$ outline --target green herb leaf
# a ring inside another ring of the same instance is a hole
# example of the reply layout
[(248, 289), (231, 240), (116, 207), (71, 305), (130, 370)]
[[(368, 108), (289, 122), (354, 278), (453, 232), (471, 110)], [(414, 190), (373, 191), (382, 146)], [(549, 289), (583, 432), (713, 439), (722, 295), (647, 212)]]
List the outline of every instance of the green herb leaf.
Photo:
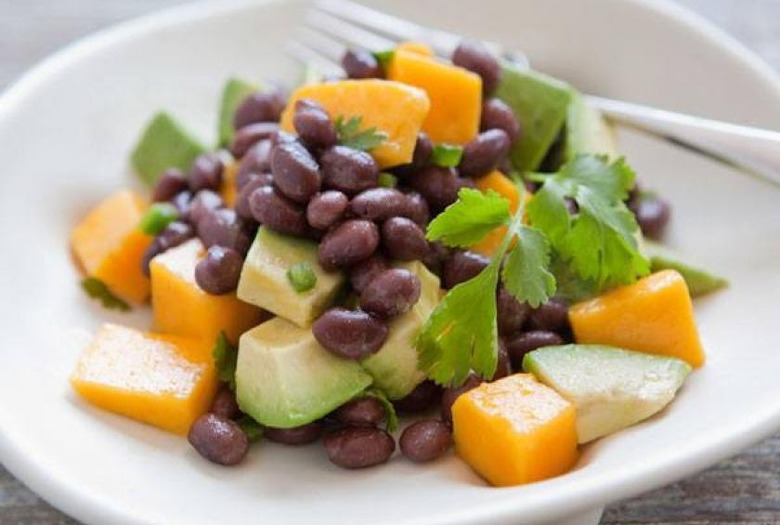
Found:
[(375, 388), (371, 388), (366, 391), (366, 395), (376, 398), (384, 408), (386, 415), (386, 429), (389, 433), (395, 431), (398, 427), (398, 417), (394, 406), (382, 391)]
[(392, 49), (388, 50), (374, 52), (372, 53), (381, 67), (386, 71), (394, 57), (395, 51)]
[(546, 237), (538, 230), (522, 225), (516, 235), (516, 243), (506, 256), (502, 272), (502, 280), (507, 290), (520, 302), (527, 302), (531, 307), (535, 308), (547, 302), (556, 290), (556, 278), (549, 270), (551, 249)]
[(430, 161), (434, 165), (442, 167), (454, 167), (458, 166), (462, 158), (463, 152), (463, 147), (458, 145), (444, 144), (438, 144), (434, 146)]
[(89, 297), (100, 300), (104, 308), (126, 312), (131, 310), (130, 306), (124, 301), (113, 294), (104, 282), (99, 279), (92, 277), (87, 277), (80, 282), (83, 289)]
[(362, 151), (369, 151), (377, 147), (387, 140), (387, 134), (378, 130), (374, 127), (360, 131), (360, 127), (362, 122), (362, 116), (354, 116), (345, 122), (343, 116), (338, 116), (335, 121), (335, 125), (338, 133), (340, 143), (345, 146)]
[(381, 187), (391, 188), (395, 188), (398, 183), (397, 177), (390, 173), (386, 172), (380, 172), (378, 179), (378, 185)]
[(509, 201), (493, 190), (484, 193), (470, 188), (463, 188), (459, 192), (457, 201), (449, 206), (428, 225), (427, 232), (427, 238), (432, 241), (440, 241), (451, 247), (466, 247), (478, 242), (498, 226), (503, 225), (510, 221)]
[(299, 262), (290, 267), (286, 274), (288, 280), (293, 289), (298, 293), (303, 293), (310, 290), (316, 286), (317, 281), (317, 277), (311, 266), (306, 262)]
[(178, 219), (179, 215), (178, 211), (175, 206), (170, 203), (164, 202), (156, 202), (151, 205), (141, 218), (139, 222), (138, 228), (147, 235), (154, 236), (158, 234), (163, 230), (171, 223)]
[(224, 332), (221, 332), (217, 338), (212, 353), (218, 375), (218, 379), (228, 384), (231, 389), (235, 391), (235, 375), (237, 363), (238, 351), (228, 340)]
[(246, 434), (250, 442), (255, 442), (262, 438), (263, 432), (263, 427), (250, 416), (244, 415), (234, 421)]

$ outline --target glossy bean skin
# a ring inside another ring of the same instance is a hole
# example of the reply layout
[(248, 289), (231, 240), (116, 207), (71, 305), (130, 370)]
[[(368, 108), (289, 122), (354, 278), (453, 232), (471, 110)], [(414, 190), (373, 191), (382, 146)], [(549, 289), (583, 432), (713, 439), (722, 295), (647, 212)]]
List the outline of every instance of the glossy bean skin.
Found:
[(394, 188), (389, 188), (377, 187), (362, 192), (355, 196), (350, 203), (349, 209), (352, 214), (357, 217), (374, 221), (382, 221), (394, 216), (400, 215), (406, 203), (406, 196), (398, 190)]
[(189, 183), (190, 191), (196, 193), (202, 190), (206, 190), (219, 191), (222, 184), (224, 165), (218, 153), (211, 152), (202, 154), (196, 158), (189, 172)]
[(359, 79), (382, 78), (382, 68), (372, 53), (364, 49), (350, 49), (346, 51), (341, 60), (341, 64), (348, 78), (353, 79)]
[(239, 162), (239, 169), (236, 178), (236, 184), (239, 189), (246, 183), (250, 175), (255, 174), (270, 173), (271, 169), (270, 164), (270, 155), (272, 148), (272, 144), (270, 140), (261, 140), (248, 149), (248, 150)]
[(340, 357), (356, 360), (361, 359), (379, 351), (387, 338), (388, 328), (386, 324), (364, 312), (357, 310), (349, 310), (342, 308), (332, 308), (317, 319), (312, 326), (312, 331), (315, 338), (323, 347)]
[(405, 199), (399, 213), (396, 215), (406, 217), (422, 227), (426, 227), (430, 219), (430, 213), (427, 201), (418, 192), (410, 192), (404, 195)]
[(369, 188), (376, 187), (378, 183), (379, 169), (375, 161), (368, 153), (343, 146), (337, 145), (325, 150), (320, 157), (320, 164), (322, 169), (323, 183), (327, 188), (338, 190), (349, 196), (354, 195)]
[(390, 269), (381, 273), (366, 286), (361, 295), (360, 306), (362, 310), (382, 318), (388, 319), (402, 314), (410, 310), (418, 302), (421, 291), (421, 284), (419, 278), (410, 271), (403, 269)]
[(452, 415), (451, 408), (456, 399), (462, 394), (478, 386), (484, 382), (480, 377), (473, 373), (471, 373), (462, 385), (458, 387), (445, 388), (442, 394), (441, 403), (441, 414), (442, 420), (448, 425), (452, 426)]
[(508, 155), (511, 144), (509, 135), (501, 129), (494, 128), (481, 133), (464, 146), (462, 159), (459, 168), (460, 174), (465, 177), (479, 177), (487, 174), (496, 169), (504, 158)]
[(250, 237), (243, 227), (243, 225), (233, 209), (220, 208), (205, 214), (197, 223), (197, 232), (206, 247), (210, 247), (216, 245), (227, 248), (231, 248), (243, 256), (248, 250), (251, 241)]
[(339, 223), (341, 221), (349, 206), (349, 200), (347, 196), (340, 192), (335, 190), (329, 190), (316, 195), (309, 201), (306, 211), (307, 222), (314, 228), (322, 230), (327, 230)]
[(348, 402), (340, 407), (335, 412), (335, 417), (342, 423), (347, 425), (356, 426), (377, 427), (386, 417), (385, 409), (377, 398), (372, 396), (365, 396)]
[(424, 463), (432, 461), (442, 456), (452, 446), (453, 441), (450, 429), (444, 422), (434, 419), (423, 419), (415, 422), (405, 428), (399, 440), (399, 445), (402, 452), (407, 458), (417, 463)]
[(296, 446), (311, 443), (318, 440), (322, 436), (323, 430), (321, 423), (317, 422), (313, 422), (308, 424), (297, 427), (285, 429), (269, 427), (264, 428), (263, 436), (267, 439), (274, 442), (283, 444)]
[(384, 250), (391, 259), (405, 261), (422, 260), (427, 256), (428, 250), (428, 243), (425, 237), (424, 231), (412, 220), (404, 217), (394, 217), (385, 221), (382, 225), (382, 245)]
[(481, 131), (486, 131), (492, 129), (501, 129), (506, 133), (510, 141), (510, 145), (515, 144), (520, 137), (522, 132), (522, 128), (520, 123), (512, 109), (503, 101), (496, 98), (485, 100), (482, 109), (480, 127)]
[(281, 144), (273, 148), (271, 154), (271, 169), (276, 187), (284, 196), (297, 203), (305, 204), (319, 191), (321, 183), (321, 177), (318, 164), (301, 142), (297, 142)]
[(189, 185), (188, 181), (185, 175), (181, 170), (174, 168), (169, 168), (160, 175), (153, 190), (152, 199), (155, 202), (163, 202), (168, 201), (179, 193), (188, 189)]
[(235, 203), (235, 210), (238, 216), (244, 220), (254, 220), (250, 205), (250, 195), (257, 189), (264, 187), (271, 187), (273, 184), (273, 177), (267, 173), (265, 174), (250, 174), (245, 184), (239, 189)]
[(236, 132), (230, 146), (230, 151), (235, 158), (242, 158), (249, 150), (252, 147), (261, 141), (270, 139), (279, 129), (279, 125), (274, 122), (257, 122), (243, 127)]
[(180, 218), (187, 220), (192, 199), (193, 195), (189, 190), (185, 190), (176, 194), (171, 198), (169, 202), (176, 208)]
[(279, 92), (274, 91), (272, 92), (257, 92), (246, 97), (238, 106), (234, 115), (233, 122), (235, 130), (239, 130), (247, 125), (259, 122), (278, 122), (285, 105), (285, 100)]
[(556, 332), (568, 329), (569, 325), (568, 316), (568, 305), (560, 299), (553, 298), (536, 309), (530, 311), (526, 325), (533, 330), (546, 330)]
[(208, 250), (206, 256), (195, 265), (195, 280), (200, 288), (211, 295), (223, 295), (236, 289), (243, 264), (243, 258), (237, 251), (213, 244)]
[(248, 438), (241, 428), (234, 422), (228, 419), (210, 413), (202, 416), (195, 421), (188, 432), (188, 441), (200, 455), (212, 462), (227, 466), (235, 465), (242, 461), (249, 449), (249, 442)]
[(238, 406), (234, 392), (230, 389), (228, 385), (223, 383), (220, 386), (213, 400), (210, 408), (210, 412), (219, 417), (227, 419), (234, 419), (240, 416), (241, 412)]
[(251, 213), (255, 220), (277, 232), (300, 236), (304, 235), (308, 229), (304, 210), (296, 204), (278, 193), (273, 187), (264, 186), (255, 190), (249, 197), (249, 205)]
[(351, 286), (356, 293), (361, 294), (372, 280), (389, 268), (389, 264), (385, 258), (379, 254), (375, 254), (370, 257), (349, 268), (349, 277)]
[(559, 334), (549, 331), (535, 330), (518, 334), (506, 340), (506, 346), (512, 366), (516, 370), (522, 370), (522, 361), (525, 354), (539, 348), (564, 344), (564, 340)]
[(424, 197), (433, 212), (438, 213), (457, 200), (457, 194), (461, 187), (461, 182), (455, 171), (450, 168), (444, 168), (436, 166), (428, 166), (411, 177), (407, 181), (409, 186)]
[(498, 342), (496, 370), (490, 380), (495, 381), (512, 374), (512, 366), (507, 347), (504, 341), (499, 338)]
[(428, 255), (423, 260), (423, 262), (430, 271), (436, 275), (441, 277), (444, 263), (451, 255), (451, 250), (440, 243), (436, 242), (429, 242)]
[(383, 430), (366, 427), (347, 427), (326, 435), (323, 441), (328, 458), (333, 463), (343, 468), (356, 469), (369, 467), (384, 463), (390, 458), (395, 450), (395, 442), (389, 434)]
[(646, 237), (657, 240), (661, 238), (671, 218), (671, 207), (667, 201), (655, 195), (641, 193), (629, 202), (629, 208), (634, 214), (642, 232)]
[(223, 207), (224, 203), (221, 196), (212, 190), (205, 189), (197, 192), (190, 203), (188, 215), (187, 217), (192, 224), (197, 224), (205, 215)]
[(379, 244), (379, 230), (373, 222), (357, 219), (351, 219), (342, 223), (328, 233), (322, 240), (318, 247), (318, 258), (321, 265), (328, 271), (349, 267), (371, 256), (376, 250)]
[(296, 102), (293, 125), (299, 136), (300, 140), (310, 148), (327, 148), (335, 145), (338, 140), (338, 136), (336, 128), (330, 117), (323, 107), (314, 101), (304, 99)]
[(405, 178), (412, 176), (424, 168), (428, 163), (433, 152), (434, 147), (433, 143), (425, 132), (420, 132), (417, 137), (412, 160), (409, 164), (404, 165), (393, 168), (392, 172), (400, 177)]
[(490, 259), (480, 254), (469, 251), (454, 251), (444, 262), (442, 272), (442, 286), (446, 289), (450, 289), (457, 285), (474, 277), (487, 267), (490, 262)]
[(503, 286), (499, 288), (497, 299), (497, 321), (499, 334), (504, 335), (511, 335), (521, 330), (530, 312), (530, 307), (525, 303), (518, 302)]
[(408, 395), (401, 399), (392, 401), (397, 411), (408, 414), (417, 414), (429, 410), (440, 402), (442, 394), (442, 388), (431, 380), (426, 380), (416, 386)]
[(499, 63), (495, 56), (480, 42), (472, 40), (463, 40), (458, 46), (454, 52), (452, 58), (453, 64), (469, 70), (479, 75), (482, 80), (484, 93), (492, 93), (498, 85), (501, 75), (501, 68)]

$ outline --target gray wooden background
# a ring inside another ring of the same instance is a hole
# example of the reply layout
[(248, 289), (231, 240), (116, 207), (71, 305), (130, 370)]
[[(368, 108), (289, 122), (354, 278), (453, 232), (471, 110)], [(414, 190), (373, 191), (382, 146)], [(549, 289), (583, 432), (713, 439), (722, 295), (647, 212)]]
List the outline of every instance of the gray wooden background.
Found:
[[(602, 524), (653, 523), (680, 523), (693, 524), (716, 523), (767, 524), (780, 522), (780, 434), (737, 456), (693, 477), (607, 509)], [(36, 62), (62, 45), (98, 28), (166, 6), (182, 3), (182, 0), (0, 0), (0, 90), (5, 87)], [(725, 29), (754, 50), (780, 71), (780, 0), (677, 0)], [(76, 523), (49, 506), (18, 481), (0, 465), (0, 525), (71, 525)]]

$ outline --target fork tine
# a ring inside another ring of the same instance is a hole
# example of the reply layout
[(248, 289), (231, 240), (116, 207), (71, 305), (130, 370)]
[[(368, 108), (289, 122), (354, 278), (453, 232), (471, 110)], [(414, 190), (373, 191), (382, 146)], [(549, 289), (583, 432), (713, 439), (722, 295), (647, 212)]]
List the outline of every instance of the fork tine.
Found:
[(367, 31), (358, 26), (344, 20), (323, 12), (312, 9), (307, 11), (304, 18), (306, 25), (314, 31), (325, 32), (333, 38), (345, 42), (348, 46), (355, 47), (361, 47), (373, 51), (380, 51), (389, 49), (395, 46), (396, 42)]
[(319, 32), (308, 26), (303, 26), (298, 29), (295, 34), (295, 40), (306, 45), (309, 49), (317, 50), (318, 54), (325, 57), (334, 63), (339, 64), (347, 48), (347, 46), (322, 32)]
[(306, 65), (310, 65), (322, 74), (329, 75), (337, 75), (343, 72), (340, 65), (309, 46), (305, 43), (295, 40), (291, 40), (286, 43), (283, 50), (287, 55)]

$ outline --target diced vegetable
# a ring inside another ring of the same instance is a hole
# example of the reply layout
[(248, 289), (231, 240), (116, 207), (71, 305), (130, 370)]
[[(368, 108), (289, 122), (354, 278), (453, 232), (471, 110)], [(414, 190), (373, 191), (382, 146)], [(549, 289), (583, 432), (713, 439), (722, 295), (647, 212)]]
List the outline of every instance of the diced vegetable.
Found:
[(396, 46), (395, 51), (414, 53), (420, 55), (428, 57), (434, 57), (434, 53), (432, 49), (427, 44), (419, 42), (410, 41), (406, 41), (401, 43)]
[(218, 135), (218, 146), (224, 147), (230, 144), (233, 139), (235, 132), (233, 124), (234, 115), (237, 108), (243, 100), (253, 93), (259, 90), (258, 86), (244, 80), (236, 78), (231, 78), (225, 85), (222, 92), (219, 112)]
[[(499, 171), (495, 170), (489, 174), (480, 178), (475, 181), (476, 186), (480, 191), (487, 192), (489, 189), (495, 191), (508, 200), (510, 204), (510, 212), (513, 214), (517, 212), (519, 204), (520, 193), (515, 183), (505, 175)], [(471, 250), (491, 257), (499, 247), (507, 231), (507, 226), (499, 226), (480, 241), (469, 248)]]
[(578, 456), (575, 411), (574, 406), (552, 389), (540, 383), (531, 374), (516, 374), (491, 383), (485, 383), (459, 396), (452, 407), (454, 441), (458, 455), (491, 484), (497, 486), (517, 485), (542, 480), (565, 473), (575, 464)]
[(683, 276), (688, 287), (691, 297), (696, 298), (719, 290), (729, 285), (727, 280), (708, 271), (683, 260), (670, 250), (657, 243), (644, 239), (644, 249), (650, 259), (651, 271), (656, 272), (668, 269), (675, 270)]
[(381, 169), (407, 163), (411, 161), (418, 133), (430, 108), (430, 102), (424, 91), (401, 83), (382, 80), (348, 80), (321, 84), (310, 84), (301, 87), (293, 93), (281, 120), (282, 128), (287, 131), (293, 131), (292, 119), (296, 100), (311, 99), (321, 104), (334, 121), (341, 116), (345, 123), (352, 117), (361, 117), (362, 129), (374, 129), (385, 134), (386, 138), (382, 144), (370, 151)]
[(613, 160), (619, 156), (616, 133), (613, 125), (606, 121), (600, 111), (588, 104), (582, 94), (572, 89), (572, 96), (567, 115), (563, 162), (569, 161), (578, 154), (601, 154), (606, 155)]
[(680, 358), (696, 368), (704, 363), (705, 357), (695, 322), (691, 299), (684, 278), (675, 270), (665, 270), (648, 276), (633, 284), (617, 288), (593, 299), (575, 304), (569, 309), (569, 316), (576, 343), (601, 344), (650, 353)]
[(212, 343), (201, 339), (190, 339), (167, 335), (145, 333), (113, 324), (104, 324), (81, 356), (71, 379), (72, 387), (90, 403), (105, 409), (158, 427), (179, 434), (185, 434), (194, 420), (207, 411), (217, 389), (217, 379), (211, 356)]
[(205, 256), (206, 251), (200, 240), (193, 239), (154, 258), (151, 262), (152, 301), (155, 330), (186, 337), (197, 337), (213, 343), (222, 331), (231, 343), (236, 343), (240, 334), (261, 322), (265, 316), (262, 310), (238, 299), (235, 294), (211, 295), (202, 290), (195, 280), (195, 266)]
[(178, 211), (175, 206), (170, 203), (164, 202), (156, 202), (151, 205), (142, 216), (139, 222), (138, 228), (147, 235), (154, 236), (158, 234), (168, 226), (172, 222), (178, 218)]
[(152, 241), (151, 237), (143, 233), (138, 227), (147, 205), (144, 199), (132, 191), (124, 190), (113, 194), (103, 201), (88, 214), (72, 232), (70, 242), (74, 254), (86, 274), (103, 282), (113, 294), (130, 302), (141, 303), (149, 297), (149, 279), (142, 273), (141, 262), (145, 251)]
[(430, 99), (430, 110), (422, 128), (435, 143), (465, 144), (475, 137), (479, 131), (482, 96), (482, 82), (479, 76), (462, 68), (441, 62), (418, 53), (401, 50), (396, 52), (388, 71), (388, 79), (424, 89)]
[(463, 155), (463, 149), (461, 146), (448, 144), (436, 144), (431, 155), (430, 163), (437, 166), (444, 167), (457, 167), (461, 160)]

